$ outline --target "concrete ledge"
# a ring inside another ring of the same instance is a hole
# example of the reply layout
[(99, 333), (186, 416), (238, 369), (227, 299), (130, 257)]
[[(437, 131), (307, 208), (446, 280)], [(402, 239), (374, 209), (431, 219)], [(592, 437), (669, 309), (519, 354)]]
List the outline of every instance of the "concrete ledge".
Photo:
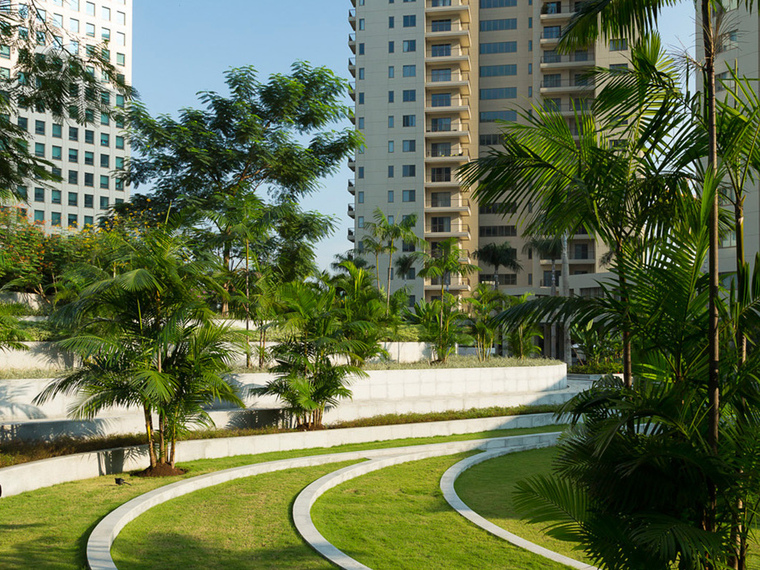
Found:
[(581, 570), (598, 570), (597, 568), (547, 549), (518, 536), (494, 524), (475, 512), (461, 500), (455, 490), (455, 481), (466, 470), (480, 463), (519, 450), (506, 447), (502, 449), (497, 449), (464, 459), (448, 469), (441, 478), (440, 487), (444, 497), (451, 507), (455, 509), (459, 514), (490, 533), (519, 547), (564, 565)]
[[(200, 459), (207, 459), (309, 448), (327, 448), (339, 445), (412, 438), (419, 438), (491, 431), (501, 429), (528, 428), (555, 425), (554, 415), (549, 413), (526, 415), (408, 424), (302, 432), (186, 441), (178, 443), (176, 461), (185, 462)], [(65, 456), (22, 464), (0, 469), (0, 484), (3, 496), (9, 496), (65, 482), (91, 478), (145, 468), (147, 464), (147, 446), (136, 446)]]
[[(124, 526), (154, 506), (195, 491), (237, 479), (286, 469), (304, 467), (369, 458), (376, 460), (339, 470), (344, 479), (338, 477), (333, 485), (323, 486), (321, 492), (315, 495), (314, 499), (328, 489), (342, 482), (383, 467), (424, 458), (457, 453), (474, 449), (493, 447), (525, 449), (550, 445), (556, 441), (558, 433), (503, 437), (492, 440), (485, 439), (384, 449), (340, 453), (275, 461), (233, 468), (183, 480), (154, 490), (128, 501), (103, 518), (90, 535), (87, 546), (87, 561), (91, 570), (115, 570), (116, 567), (110, 554), (112, 544)], [(313, 484), (300, 493), (295, 503), (303, 506), (308, 499), (300, 499)], [(303, 518), (301, 506), (297, 512), (294, 504), (293, 516)], [(358, 467), (370, 467), (367, 471), (358, 470), (351, 472)], [(313, 502), (308, 503), (306, 516), (310, 518), (308, 512)], [(346, 568), (367, 568), (360, 566), (346, 566)], [(324, 476), (316, 482), (326, 481)], [(390, 457), (384, 460), (376, 458)]]

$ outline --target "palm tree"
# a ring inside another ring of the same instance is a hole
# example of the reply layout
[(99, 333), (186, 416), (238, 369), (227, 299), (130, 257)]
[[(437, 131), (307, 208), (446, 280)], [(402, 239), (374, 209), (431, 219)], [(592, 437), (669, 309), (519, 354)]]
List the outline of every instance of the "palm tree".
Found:
[(522, 267), (517, 259), (517, 253), (515, 249), (510, 246), (508, 242), (503, 242), (499, 244), (493, 243), (485, 244), (473, 252), (474, 256), (479, 260), (494, 267), (494, 289), (498, 290), (498, 271), (500, 267), (504, 267), (514, 272), (522, 271)]
[(396, 272), (402, 279), (406, 280), (411, 272), (414, 268), (416, 260), (416, 257), (412, 254), (407, 254), (399, 256), (396, 260)]
[(495, 317), (503, 310), (506, 302), (506, 296), (497, 289), (491, 289), (481, 282), (476, 289), (471, 297), (464, 299), (470, 307), (470, 334), (475, 338), (477, 354), (480, 361), (484, 361), (489, 358), (497, 333), (501, 331), (501, 325)]
[(419, 244), (423, 242), (414, 232), (417, 220), (416, 214), (412, 214), (404, 217), (400, 222), (391, 222), (378, 207), (374, 213), (374, 217), (375, 221), (365, 224), (365, 226), (379, 243), (383, 245), (383, 251), (388, 254), (387, 286), (386, 293), (386, 313), (390, 308), (390, 299), (391, 277), (393, 265), (393, 254), (399, 250), (395, 243), (400, 240), (407, 243)]

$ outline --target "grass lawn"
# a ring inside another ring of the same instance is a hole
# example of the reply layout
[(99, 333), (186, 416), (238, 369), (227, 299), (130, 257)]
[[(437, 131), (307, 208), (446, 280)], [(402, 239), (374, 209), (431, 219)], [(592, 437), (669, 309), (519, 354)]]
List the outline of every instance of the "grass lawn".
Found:
[[(318, 500), (312, 510), (316, 526), (331, 543), (374, 570), (479, 569), (559, 570), (566, 567), (516, 547), (480, 529), (456, 513), (445, 501), (439, 488), (440, 477), (449, 467), (471, 454), (460, 454), (451, 456), (422, 460), (383, 469), (349, 481), (329, 491)], [(520, 462), (523, 453), (512, 454), (513, 461)]]
[[(68, 483), (0, 499), (0, 565), (4, 570), (36, 568), (55, 569), (84, 568), (86, 540), (96, 523), (116, 507), (136, 496), (160, 486), (176, 481), (181, 477), (154, 479), (130, 478), (131, 486), (115, 486), (114, 475)], [(286, 458), (358, 450), (475, 439), (551, 431), (556, 427), (496, 431), (455, 436), (399, 440), (325, 448), (196, 461), (181, 465), (190, 470), (183, 478), (232, 467)], [(184, 520), (184, 511), (177, 510), (178, 521)], [(175, 523), (174, 529), (181, 528), (181, 523)], [(167, 568), (162, 561), (158, 566)]]

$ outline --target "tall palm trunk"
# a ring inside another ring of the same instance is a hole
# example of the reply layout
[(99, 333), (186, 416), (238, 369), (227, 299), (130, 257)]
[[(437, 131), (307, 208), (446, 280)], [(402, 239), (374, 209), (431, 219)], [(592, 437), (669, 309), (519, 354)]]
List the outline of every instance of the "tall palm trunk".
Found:
[(389, 263), (387, 275), (387, 280), (386, 303), (386, 317), (389, 313), (390, 295), (391, 284), (392, 268), (393, 253), (392, 248), (389, 252)]
[[(562, 237), (562, 296), (568, 299), (570, 295), (569, 286), (569, 271), (568, 248), (568, 237), (566, 232)], [(572, 365), (571, 343), (568, 323), (565, 323), (563, 327), (563, 354), (564, 360), (568, 367)]]
[[(550, 340), (551, 344), (550, 349), (550, 355), (552, 359), (556, 359), (557, 355), (556, 332), (556, 322), (552, 320), (550, 331)], [(552, 257), (551, 264), (551, 285), (550, 294), (553, 298), (557, 294), (556, 289), (556, 261), (554, 257)]]
[(151, 410), (147, 403), (143, 405), (144, 417), (148, 442), (148, 448), (150, 467), (153, 468), (157, 465), (157, 459), (155, 449), (155, 438), (153, 428), (153, 422)]
[(245, 269), (246, 273), (245, 278), (246, 298), (246, 302), (245, 306), (246, 310), (246, 323), (245, 327), (246, 331), (246, 368), (251, 368), (252, 362), (251, 364), (250, 334), (250, 287), (249, 264), (249, 241), (247, 237), (245, 241), (246, 248)]

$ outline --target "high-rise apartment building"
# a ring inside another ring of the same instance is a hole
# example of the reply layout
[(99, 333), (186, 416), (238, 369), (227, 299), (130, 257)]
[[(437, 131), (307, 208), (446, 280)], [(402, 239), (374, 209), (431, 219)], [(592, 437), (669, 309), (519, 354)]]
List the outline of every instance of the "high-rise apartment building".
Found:
[[(116, 92), (108, 76), (103, 75), (102, 80), (101, 102), (113, 108), (113, 113), (88, 112), (88, 124), (57, 120), (47, 111), (31, 108), (19, 109), (11, 119), (31, 134), (30, 145), (36, 155), (51, 162), (63, 181), (59, 183), (36, 184), (32, 181), (18, 190), (27, 197), (27, 217), (49, 232), (67, 228), (73, 229), (95, 224), (110, 206), (128, 199), (128, 190), (122, 182), (114, 177), (114, 171), (122, 167), (129, 153), (128, 143), (123, 132), (124, 124), (119, 115), (125, 104), (124, 97)], [(83, 53), (87, 50), (101, 49), (128, 85), (132, 82), (132, 0), (38, 0), (28, 3), (14, 1), (0, 2), (0, 9), (17, 12), (19, 19), (34, 18), (39, 29), (43, 21), (49, 33), (38, 35), (39, 50), (45, 52), (45, 42), (53, 41), (73, 53)], [(0, 74), (11, 78), (17, 55), (14, 50), (0, 47)]]
[[(411, 214), (417, 214), (417, 234), (430, 243), (433, 251), (440, 240), (456, 236), (467, 260), (473, 263), (472, 253), (484, 244), (506, 240), (516, 251), (524, 270), (518, 273), (500, 269), (499, 284), (517, 293), (550, 285), (552, 261), (523, 250), (525, 242), (517, 215), (504, 215), (479, 205), (460, 188), (455, 169), (500, 142), (500, 121), (519, 121), (517, 109), (546, 104), (561, 110), (573, 127), (573, 108), (590, 104), (597, 88), (585, 74), (592, 66), (625, 66), (629, 52), (626, 38), (613, 39), (569, 54), (559, 54), (555, 49), (563, 29), (580, 3), (572, 0), (353, 0), (348, 20), (354, 31), (349, 36), (349, 46), (355, 55), (349, 59), (349, 70), (354, 77), (355, 122), (366, 143), (349, 165), (356, 175), (347, 188), (354, 198), (348, 209), (356, 224), (348, 237), (361, 251), (366, 222), (371, 222), (377, 207), (394, 221)], [(603, 248), (587, 235), (570, 236), (568, 251), (570, 275), (592, 274), (603, 270), (600, 264)], [(407, 285), (416, 299), (435, 297), (441, 286), (434, 281), (417, 279), (413, 271), (405, 280), (394, 274), (393, 290)], [(493, 268), (480, 262), (484, 270), (467, 278), (451, 277), (448, 291), (467, 294), (479, 281), (493, 281)], [(409, 244), (397, 244), (400, 251), (412, 249)]]

